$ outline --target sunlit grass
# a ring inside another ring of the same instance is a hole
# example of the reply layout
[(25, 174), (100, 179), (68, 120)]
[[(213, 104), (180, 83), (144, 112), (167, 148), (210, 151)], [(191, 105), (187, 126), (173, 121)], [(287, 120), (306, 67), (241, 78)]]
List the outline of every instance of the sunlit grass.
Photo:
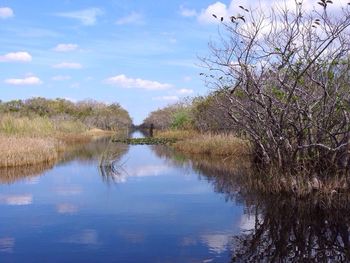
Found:
[(250, 147), (248, 142), (232, 135), (222, 134), (201, 134), (191, 138), (176, 142), (173, 146), (176, 149), (183, 152), (193, 154), (204, 154), (220, 156), (237, 156), (248, 157), (251, 153)]
[(155, 133), (155, 137), (160, 138), (165, 138), (169, 139), (173, 138), (180, 139), (186, 139), (193, 138), (201, 134), (194, 130), (166, 130), (164, 131), (156, 131)]
[(8, 167), (25, 166), (43, 163), (49, 163), (57, 160), (59, 153), (64, 150), (66, 146), (78, 143), (85, 143), (90, 141), (94, 137), (111, 135), (114, 133), (97, 129), (88, 130), (86, 126), (81, 121), (53, 121), (48, 118), (42, 117), (36, 117), (32, 118), (24, 117), (17, 117), (10, 115), (4, 115), (0, 117), (0, 167)]
[(59, 144), (57, 140), (48, 138), (40, 138), (24, 137), (8, 136), (0, 135), (0, 167), (5, 167), (22, 166), (43, 163), (49, 163), (54, 161), (58, 158), (58, 154)]

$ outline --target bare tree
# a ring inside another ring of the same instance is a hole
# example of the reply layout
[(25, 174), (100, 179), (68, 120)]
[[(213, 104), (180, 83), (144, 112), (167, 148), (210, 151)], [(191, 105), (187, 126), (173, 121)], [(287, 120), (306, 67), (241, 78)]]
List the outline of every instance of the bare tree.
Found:
[(349, 120), (350, 98), (350, 58), (349, 54), (350, 42), (349, 30), (350, 20), (349, 7), (344, 7), (331, 13), (332, 0), (321, 0), (312, 11), (308, 11), (302, 3), (296, 2), (293, 8), (283, 6), (267, 11), (260, 7), (256, 9), (241, 7), (243, 14), (233, 14), (229, 21), (225, 18), (217, 18), (221, 23), (220, 40), (216, 43), (210, 43), (211, 54), (202, 60), (209, 73), (204, 75), (209, 86), (224, 92), (228, 100), (227, 109), (232, 121), (248, 135), (255, 149), (257, 160), (265, 167), (289, 174), (309, 174), (316, 173), (325, 177), (335, 171), (343, 173), (349, 170), (349, 140), (350, 124)]

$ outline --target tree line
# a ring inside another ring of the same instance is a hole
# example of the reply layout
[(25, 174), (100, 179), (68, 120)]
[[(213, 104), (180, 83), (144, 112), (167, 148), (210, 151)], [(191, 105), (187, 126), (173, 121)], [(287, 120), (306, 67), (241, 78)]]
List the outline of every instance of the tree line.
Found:
[(145, 125), (152, 123), (159, 128), (184, 128), (190, 126), (203, 131), (232, 130), (250, 140), (254, 150), (256, 163), (261, 167), (277, 174), (317, 176), (323, 179), (349, 173), (350, 163), (349, 153), (350, 133), (350, 19), (349, 4), (345, 3), (343, 7), (335, 8), (332, 1), (320, 0), (312, 10), (307, 9), (302, 2), (295, 2), (294, 6), (282, 5), (273, 9), (253, 8), (240, 7), (240, 13), (234, 14), (229, 18), (212, 15), (220, 23), (218, 40), (209, 44), (209, 55), (200, 59), (206, 71), (201, 73), (207, 86), (215, 91), (207, 96), (196, 98), (189, 103), (179, 103), (151, 113), (145, 121)]
[(48, 118), (56, 123), (63, 121), (78, 121), (90, 128), (98, 128), (106, 130), (115, 130), (128, 127), (132, 125), (132, 120), (128, 112), (117, 103), (108, 104), (91, 100), (86, 100), (77, 102), (73, 102), (65, 99), (48, 99), (39, 97), (22, 100), (13, 100), (5, 102), (0, 101), (0, 115), (4, 115), (9, 114), (16, 117), (27, 117), (31, 118), (36, 117), (41, 117)]

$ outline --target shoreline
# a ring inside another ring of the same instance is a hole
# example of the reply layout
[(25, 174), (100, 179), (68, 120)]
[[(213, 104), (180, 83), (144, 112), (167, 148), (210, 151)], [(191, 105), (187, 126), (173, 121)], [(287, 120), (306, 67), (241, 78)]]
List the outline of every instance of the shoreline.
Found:
[(160, 131), (158, 130), (155, 137), (166, 138), (176, 138), (178, 141), (171, 145), (171, 148), (188, 158), (197, 162), (199, 157), (204, 157), (201, 159), (211, 158), (222, 159), (221, 165), (229, 176), (231, 167), (235, 169), (237, 164), (246, 163), (250, 163), (250, 168), (245, 170), (242, 174), (250, 190), (258, 191), (267, 194), (284, 194), (296, 196), (300, 198), (304, 198), (314, 194), (330, 196), (337, 196), (349, 193), (350, 179), (345, 175), (340, 175), (333, 178), (320, 178), (317, 174), (303, 175), (282, 175), (277, 172), (259, 171), (254, 167), (254, 163), (252, 159), (252, 151), (248, 142), (234, 135), (220, 134), (204, 134), (193, 131), (183, 131), (179, 130), (175, 131), (170, 130)]
[(97, 129), (93, 129), (88, 131), (80, 133), (63, 133), (53, 134), (50, 136), (42, 136), (36, 137), (25, 135), (10, 135), (0, 134), (0, 168), (5, 168), (22, 167), (54, 163), (59, 159), (59, 155), (72, 145), (90, 142), (96, 138), (112, 136), (118, 132), (116, 131), (108, 131)]

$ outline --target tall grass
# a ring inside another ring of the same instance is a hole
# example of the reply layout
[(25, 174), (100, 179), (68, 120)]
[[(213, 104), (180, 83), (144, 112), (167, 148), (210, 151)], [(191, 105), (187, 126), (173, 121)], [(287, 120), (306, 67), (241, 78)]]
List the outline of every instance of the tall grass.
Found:
[(14, 136), (8, 136), (0, 135), (0, 167), (7, 167), (22, 166), (43, 163), (49, 163), (55, 161), (58, 157), (58, 151), (59, 145), (58, 141), (47, 138), (18, 137)]
[(55, 130), (53, 123), (47, 118), (36, 117), (34, 118), (23, 117), (19, 118), (9, 115), (4, 116), (0, 117), (0, 133), (2, 134), (9, 135), (13, 136), (14, 135), (37, 137), (47, 136), (53, 133)]
[(247, 157), (251, 154), (251, 150), (248, 142), (229, 134), (201, 134), (191, 138), (176, 142), (173, 146), (176, 149), (186, 153), (193, 154), (204, 154), (220, 156), (236, 156)]
[(15, 136), (43, 137), (52, 136), (62, 133), (66, 134), (69, 133), (82, 133), (87, 131), (87, 127), (83, 123), (79, 121), (72, 121), (70, 120), (66, 121), (54, 122), (50, 119), (45, 117), (35, 117), (31, 118), (25, 117), (17, 117), (10, 115), (5, 115), (0, 117), (0, 134)]
[(81, 121), (63, 120), (57, 122), (45, 117), (17, 117), (9, 114), (0, 116), (0, 167), (7, 167), (24, 166), (42, 163), (47, 163), (55, 161), (58, 157), (59, 152), (65, 149), (67, 145), (74, 143), (88, 142), (95, 136), (102, 134), (102, 130), (94, 130), (88, 131), (86, 126)]
[(199, 134), (197, 131), (193, 130), (184, 130), (178, 129), (180, 130), (175, 129), (173, 130), (166, 130), (162, 131), (158, 130), (155, 132), (155, 137), (160, 138), (164, 138), (169, 139), (173, 138), (180, 139), (186, 139), (193, 138), (199, 135)]

